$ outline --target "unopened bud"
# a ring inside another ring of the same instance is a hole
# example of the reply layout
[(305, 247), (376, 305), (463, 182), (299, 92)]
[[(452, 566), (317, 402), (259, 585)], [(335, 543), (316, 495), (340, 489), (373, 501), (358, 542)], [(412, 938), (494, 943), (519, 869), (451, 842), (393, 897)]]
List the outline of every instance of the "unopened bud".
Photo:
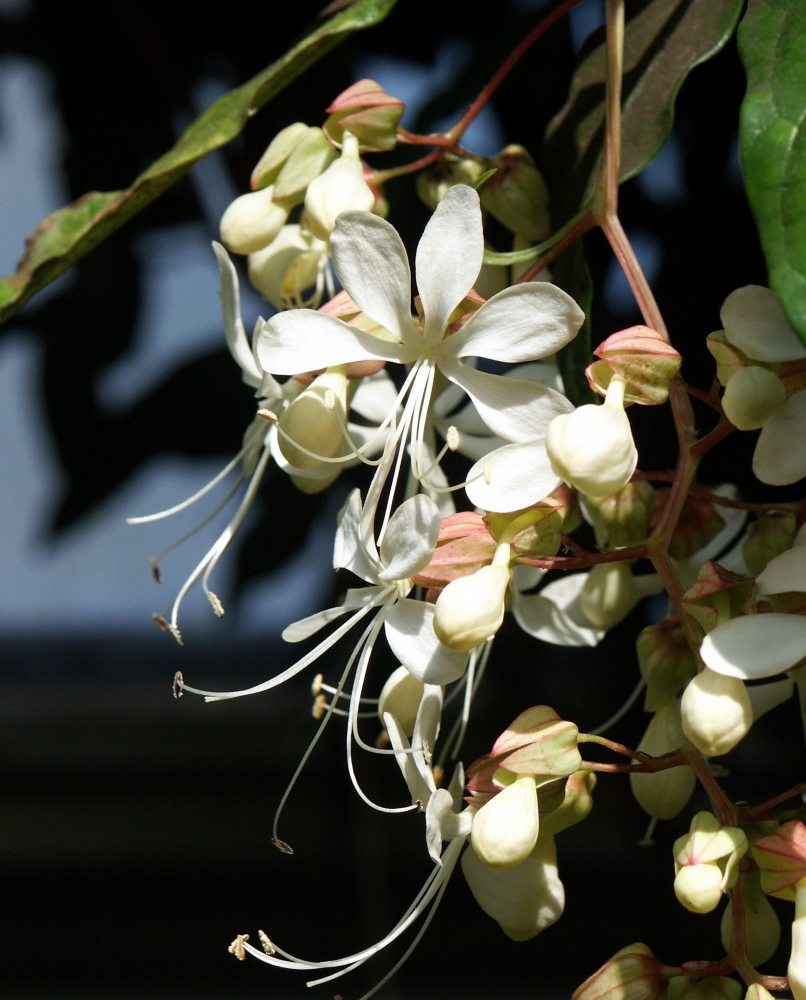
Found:
[[(682, 810), (692, 795), (696, 782), (696, 776), (688, 764), (651, 773), (632, 773), (629, 778), (632, 792), (639, 804), (649, 815), (659, 819), (672, 819)], [(686, 740), (681, 727), (679, 702), (668, 702), (654, 714), (642, 739), (636, 750), (654, 756), (660, 756), (680, 748)]]
[(696, 582), (683, 594), (682, 603), (687, 612), (695, 618), (707, 634), (717, 626), (754, 609), (754, 580), (750, 577), (729, 571), (711, 561), (707, 561), (701, 568)]
[(558, 415), (549, 425), (546, 438), (546, 448), (552, 469), (561, 479), (587, 496), (598, 497), (610, 495), (623, 488), (631, 478), (637, 464), (638, 455), (633, 439), (629, 421), (623, 408), (624, 381), (614, 377), (604, 405), (585, 404), (571, 413)]
[(305, 216), (309, 230), (319, 239), (328, 241), (334, 229), (338, 215), (347, 210), (371, 211), (375, 203), (375, 196), (364, 178), (363, 169), (358, 153), (358, 144), (354, 137), (345, 134), (342, 154), (328, 169), (309, 184), (305, 198)]
[(635, 481), (627, 484), (620, 490), (614, 494), (602, 497), (587, 497), (584, 502), (584, 510), (594, 529), (597, 547), (604, 551), (611, 551), (639, 544), (649, 537), (650, 529), (650, 517), (653, 509), (654, 497), (654, 488), (647, 481)]
[(471, 843), (480, 860), (492, 868), (510, 868), (523, 862), (536, 846), (539, 829), (539, 812), (534, 777), (530, 775), (518, 775), (513, 782), (487, 802), (473, 818), (471, 833)]
[(667, 402), (670, 383), (679, 371), (682, 361), (680, 354), (664, 341), (660, 334), (647, 326), (637, 326), (616, 333), (607, 338), (593, 353), (602, 360), (593, 363), (585, 370), (589, 385), (598, 395), (605, 396), (611, 380), (615, 374), (623, 377), (627, 383), (624, 402), (645, 405), (657, 405)]
[(706, 339), (706, 346), (716, 362), (717, 369), (716, 373), (718, 381), (724, 388), (733, 376), (748, 365), (753, 363), (749, 357), (729, 341), (724, 330), (719, 330), (708, 335)]
[(416, 190), (419, 198), (427, 207), (433, 211), (450, 188), (458, 184), (473, 186), (484, 171), (483, 165), (474, 160), (459, 158), (452, 154), (447, 154), (432, 168), (417, 175)]
[(661, 979), (661, 965), (647, 946), (641, 943), (636, 943), (619, 951), (573, 993), (572, 1000), (662, 1000), (665, 996), (664, 984)]
[[(308, 469), (320, 463), (323, 458), (335, 457), (341, 453), (345, 442), (342, 427), (346, 410), (347, 378), (339, 372), (326, 372), (317, 378), (289, 404), (280, 417), (278, 442), (281, 452), (289, 464), (299, 469)], [(327, 404), (335, 401), (335, 406)]]
[(580, 594), (580, 605), (585, 616), (596, 628), (605, 629), (611, 628), (623, 620), (633, 607), (635, 596), (635, 587), (632, 572), (626, 561), (598, 564), (591, 569)]
[(637, 636), (636, 647), (641, 675), (647, 686), (645, 701), (645, 711), (656, 711), (673, 698), (679, 689), (696, 674), (697, 664), (684, 632), (676, 618), (667, 618), (659, 624), (648, 626)]
[(303, 204), (308, 186), (324, 172), (338, 157), (338, 153), (329, 142), (320, 128), (311, 127), (298, 143), (282, 166), (274, 182), (275, 200), (283, 199), (285, 205), (294, 206)]
[(593, 807), (592, 793), (596, 783), (596, 772), (587, 772), (577, 771), (569, 776), (566, 782), (563, 801), (557, 808), (545, 815), (541, 814), (541, 835), (555, 835), (586, 819)]
[(274, 187), (270, 185), (263, 189), (242, 195), (229, 205), (221, 219), (220, 228), (221, 241), (230, 250), (239, 254), (249, 254), (261, 249), (273, 241), (287, 221), (289, 208), (273, 201)]
[(256, 165), (250, 179), (251, 190), (259, 190), (274, 182), (282, 167), (302, 140), (309, 133), (309, 126), (301, 122), (297, 122), (288, 126), (276, 135)]
[(326, 110), (329, 116), (323, 127), (328, 136), (338, 145), (342, 144), (345, 130), (358, 139), (362, 152), (393, 150), (396, 143), (397, 128), (406, 106), (402, 101), (386, 93), (380, 85), (371, 79), (362, 79), (342, 92)]
[[(688, 559), (707, 545), (725, 526), (725, 521), (717, 511), (713, 503), (695, 494), (691, 494), (686, 497), (681, 514), (670, 543), (669, 554), (676, 560)], [(651, 528), (655, 529), (669, 497), (669, 489), (656, 489)]]
[(767, 362), (778, 363), (806, 357), (806, 349), (793, 330), (784, 312), (776, 292), (764, 286), (750, 285), (734, 290), (726, 299), (720, 311), (720, 316), (728, 340), (752, 359)]
[[(781, 931), (778, 916), (767, 898), (761, 890), (759, 872), (746, 872), (744, 876), (745, 890), (744, 910), (745, 918), (745, 932), (747, 957), (752, 965), (757, 967), (770, 959), (776, 951), (780, 942)], [(731, 947), (732, 933), (732, 901), (729, 901), (722, 916), (720, 928), (723, 946), (728, 953)]]
[[(764, 986), (759, 983), (754, 983), (749, 986), (745, 996), (745, 1000), (776, 1000)], [(762, 963), (750, 959), (752, 965), (757, 965)]]
[(746, 563), (752, 575), (757, 576), (762, 573), (771, 559), (792, 548), (795, 536), (796, 522), (794, 514), (781, 512), (770, 512), (762, 511), (757, 514), (757, 519), (749, 527), (743, 544), (742, 551)]
[(735, 373), (730, 379), (725, 389), (722, 404), (726, 417), (740, 430), (753, 430), (763, 427), (767, 420), (786, 400), (786, 390), (777, 375), (758, 365), (749, 365)]
[(518, 236), (535, 243), (545, 240), (551, 232), (549, 212), (549, 193), (543, 178), (532, 157), (524, 147), (517, 145), (509, 145), (491, 161), (491, 165), (497, 167), (496, 172), (484, 184), (479, 191), (482, 206), (509, 230)]
[(718, 865), (714, 863), (695, 864), (681, 867), (675, 878), (674, 885), (675, 894), (682, 905), (692, 912), (702, 914), (710, 912), (717, 906), (722, 896), (722, 873)]
[(795, 1000), (806, 1000), (806, 879), (801, 879), (795, 886), (796, 897), (795, 906), (795, 917), (792, 927), (792, 945), (790, 958), (787, 970), (788, 986)]
[(396, 718), (406, 736), (411, 737), (424, 690), (423, 682), (414, 677), (405, 666), (399, 666), (389, 677), (383, 687), (378, 701), (378, 715), (383, 724), (384, 714), (388, 712)]
[(706, 756), (717, 756), (728, 752), (741, 741), (751, 727), (753, 720), (752, 706), (743, 680), (719, 674), (709, 668), (704, 668), (687, 686), (681, 702), (682, 726), (685, 733), (698, 749)]
[(471, 575), (461, 577), (449, 583), (441, 593), (436, 603), (433, 624), (436, 635), (443, 644), (456, 651), (469, 651), (495, 634), (503, 622), (505, 611), (505, 599), (510, 577), (509, 566), (491, 565), (483, 567)]
[(806, 827), (800, 820), (792, 820), (765, 837), (756, 840), (753, 844), (753, 855), (760, 872), (761, 888), (766, 893), (791, 900), (796, 899), (795, 886), (801, 882), (806, 882)]

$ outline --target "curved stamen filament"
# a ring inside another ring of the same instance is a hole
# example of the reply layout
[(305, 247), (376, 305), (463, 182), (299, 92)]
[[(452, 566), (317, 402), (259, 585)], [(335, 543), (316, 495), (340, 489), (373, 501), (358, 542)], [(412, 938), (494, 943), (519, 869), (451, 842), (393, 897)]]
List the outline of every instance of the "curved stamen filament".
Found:
[(157, 565), (169, 554), (180, 546), (209, 524), (229, 503), (244, 481), (245, 476), (240, 475), (226, 495), (218, 505), (196, 525), (177, 540), (165, 548), (152, 559), (152, 564)]
[(242, 459), (245, 450), (243, 447), (230, 462), (211, 480), (195, 494), (175, 506), (160, 512), (149, 515), (129, 518), (125, 522), (130, 525), (135, 525), (147, 523), (169, 517), (187, 508), (203, 497), (228, 475)]

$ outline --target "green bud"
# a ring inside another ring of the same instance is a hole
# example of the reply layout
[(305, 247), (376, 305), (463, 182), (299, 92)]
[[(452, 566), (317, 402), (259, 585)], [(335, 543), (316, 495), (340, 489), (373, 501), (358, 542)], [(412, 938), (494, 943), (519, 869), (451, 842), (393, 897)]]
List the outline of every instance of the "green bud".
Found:
[(767, 420), (786, 401), (786, 391), (778, 376), (758, 365), (750, 365), (736, 372), (729, 381), (723, 395), (722, 404), (726, 417), (740, 430), (752, 430), (762, 428)]
[(608, 629), (613, 627), (624, 619), (631, 610), (635, 602), (635, 586), (629, 560), (610, 563), (601, 563), (591, 569), (580, 594), (580, 606), (585, 616), (595, 628)]
[(339, 95), (327, 109), (329, 116), (324, 125), (324, 131), (337, 145), (342, 143), (345, 130), (357, 138), (362, 152), (391, 150), (395, 147), (397, 129), (405, 108), (403, 102), (386, 93), (378, 83), (369, 79), (363, 79), (354, 84)]
[(485, 169), (484, 165), (474, 160), (457, 158), (454, 154), (446, 154), (434, 167), (417, 175), (416, 188), (418, 196), (425, 205), (433, 211), (450, 188), (458, 184), (473, 186)]
[(661, 965), (647, 946), (641, 943), (636, 943), (619, 951), (573, 993), (572, 1000), (662, 1000), (665, 996), (664, 985), (661, 978)]
[(795, 514), (779, 512), (760, 512), (756, 515), (757, 519), (749, 526), (742, 550), (745, 560), (752, 575), (757, 576), (764, 570), (771, 559), (792, 547), (796, 529)]
[(710, 560), (701, 567), (696, 583), (683, 594), (682, 603), (686, 611), (696, 619), (706, 633), (711, 631), (718, 625), (754, 609), (753, 603), (755, 582), (753, 578), (729, 571)]
[(742, 993), (742, 986), (738, 981), (724, 977), (708, 977), (699, 979), (683, 976), (670, 978), (667, 988), (667, 1000), (740, 1000)]
[(604, 551), (611, 551), (639, 544), (650, 536), (650, 521), (654, 500), (654, 489), (647, 481), (636, 481), (629, 483), (616, 493), (605, 497), (587, 497), (584, 501), (584, 510), (594, 529), (597, 547)]
[[(776, 951), (780, 942), (781, 931), (778, 917), (769, 901), (762, 891), (759, 872), (748, 871), (744, 874), (745, 894), (744, 906), (747, 956), (751, 964), (756, 967), (768, 961)], [(729, 900), (722, 916), (720, 928), (722, 944), (728, 953), (730, 951), (732, 936), (732, 902)], [(754, 998), (749, 994), (750, 1000), (764, 1000), (761, 996)]]
[(300, 142), (309, 133), (309, 126), (301, 122), (297, 122), (288, 126), (276, 135), (258, 162), (251, 175), (250, 184), (253, 191), (266, 187), (274, 181), (283, 165)]
[(282, 167), (275, 182), (275, 200), (282, 200), (290, 206), (302, 204), (305, 199), (307, 188), (338, 159), (338, 153), (328, 141), (321, 129), (312, 126), (295, 148)]
[(479, 192), (482, 206), (510, 231), (535, 243), (545, 240), (551, 232), (549, 210), (549, 193), (541, 174), (527, 150), (520, 145), (510, 145), (495, 157), (490, 166), (498, 167), (496, 171), (482, 186)]
[(696, 674), (697, 664), (683, 630), (675, 617), (670, 617), (658, 624), (646, 627), (637, 637), (636, 646), (641, 675), (647, 684), (647, 688), (644, 707), (646, 711), (654, 712), (672, 699), (681, 687)]

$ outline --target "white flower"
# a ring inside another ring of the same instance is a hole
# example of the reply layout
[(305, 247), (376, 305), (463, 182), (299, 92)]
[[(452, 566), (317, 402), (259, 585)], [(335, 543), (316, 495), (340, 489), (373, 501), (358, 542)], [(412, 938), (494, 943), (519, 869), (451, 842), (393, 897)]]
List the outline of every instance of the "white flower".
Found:
[[(328, 245), (302, 229), (301, 225), (284, 225), (277, 236), (268, 246), (248, 255), (248, 268), (250, 283), (278, 310), (305, 307), (317, 308), (321, 302), (325, 292), (332, 298), (334, 287), (329, 265)], [(308, 298), (304, 298), (304, 293), (309, 289), (313, 289)]]
[[(745, 375), (747, 371), (755, 372), (755, 368), (741, 370), (728, 381), (725, 396), (729, 418), (734, 395), (738, 395), (749, 379), (761, 380), (764, 384), (758, 420), (746, 425), (763, 426), (754, 452), (753, 472), (763, 482), (775, 485), (784, 485), (796, 482), (806, 474), (806, 392), (797, 392), (784, 401), (785, 393), (770, 389), (770, 375)], [(762, 363), (775, 364), (806, 358), (806, 348), (789, 325), (775, 291), (765, 287), (750, 285), (736, 290), (727, 297), (720, 313), (727, 340), (751, 359)], [(754, 380), (753, 389), (758, 393), (759, 387)]]
[[(399, 445), (411, 438), (412, 471), (427, 487), (430, 462), (423, 445), (436, 369), (467, 392), (488, 429), (508, 442), (525, 442), (522, 460), (529, 458), (531, 491), (538, 500), (556, 486), (557, 478), (550, 470), (542, 442), (551, 419), (573, 407), (562, 395), (544, 386), (477, 371), (461, 359), (473, 356), (513, 364), (552, 354), (575, 337), (584, 317), (572, 299), (559, 289), (542, 281), (510, 287), (480, 307), (457, 333), (445, 337), (452, 314), (471, 289), (482, 264), (483, 238), (478, 195), (469, 187), (459, 185), (448, 192), (425, 229), (416, 256), (417, 283), (425, 317), (421, 331), (411, 317), (411, 278), (405, 250), (396, 230), (383, 220), (366, 212), (346, 212), (339, 216), (331, 241), (335, 270), (344, 288), (363, 313), (390, 332), (389, 340), (367, 334), (333, 317), (305, 310), (281, 313), (267, 322), (258, 336), (257, 353), (263, 367), (281, 375), (367, 360), (382, 360), (411, 366), (399, 397), (406, 400), (394, 440)], [(476, 501), (471, 484), (469, 496)]]

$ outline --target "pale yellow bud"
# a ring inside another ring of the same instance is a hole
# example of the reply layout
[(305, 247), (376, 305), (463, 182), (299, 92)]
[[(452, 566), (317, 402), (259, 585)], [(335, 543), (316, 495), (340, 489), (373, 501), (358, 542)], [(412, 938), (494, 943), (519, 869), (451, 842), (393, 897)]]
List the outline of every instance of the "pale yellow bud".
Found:
[(721, 755), (732, 749), (748, 732), (753, 721), (752, 707), (744, 682), (740, 679), (719, 674), (709, 668), (705, 669), (692, 680), (684, 692), (681, 705), (683, 731), (699, 750), (707, 756)]
[(473, 818), (471, 833), (472, 846), (482, 863), (494, 868), (509, 868), (519, 864), (527, 858), (536, 845), (539, 829), (539, 818), (535, 779), (530, 775), (518, 775), (514, 782), (505, 788), (486, 803)]
[(552, 469), (559, 477), (585, 495), (596, 497), (608, 496), (622, 489), (629, 481), (636, 467), (638, 455), (633, 439), (629, 421), (623, 408), (624, 380), (616, 375), (609, 384), (606, 403), (601, 406), (586, 404), (569, 413), (557, 416), (549, 425), (546, 438), (546, 448)]
[(311, 385), (296, 397), (283, 412), (279, 421), (279, 446), (285, 459), (293, 466), (300, 469), (306, 469), (318, 464), (324, 458), (336, 457), (342, 450), (344, 442), (342, 427), (346, 410), (347, 378), (338, 372), (326, 372), (315, 379)]
[(792, 928), (792, 947), (790, 959), (787, 971), (789, 986), (795, 1000), (806, 1000), (806, 879), (802, 879), (795, 886), (796, 895), (795, 916)]
[(786, 391), (778, 376), (765, 368), (755, 365), (751, 365), (737, 371), (728, 381), (722, 400), (723, 408), (728, 419), (740, 430), (751, 430), (761, 428), (767, 420), (786, 400)]
[[(630, 773), (630, 783), (633, 794), (639, 804), (649, 815), (659, 819), (672, 819), (682, 810), (692, 795), (696, 782), (696, 776), (688, 764), (651, 773)], [(679, 703), (670, 700), (653, 715), (645, 734), (637, 747), (638, 751), (657, 756), (676, 750), (686, 741), (681, 728)]]
[(380, 694), (378, 705), (378, 715), (383, 723), (385, 713), (390, 713), (396, 718), (405, 734), (411, 737), (424, 690), (423, 682), (415, 678), (405, 666), (400, 666), (389, 676)]
[(722, 895), (723, 872), (715, 861), (701, 864), (685, 865), (678, 870), (674, 883), (674, 891), (679, 901), (689, 910), (696, 913), (708, 913), (718, 905)]
[(347, 210), (371, 211), (375, 203), (375, 196), (364, 179), (363, 168), (358, 155), (358, 144), (355, 138), (345, 133), (342, 155), (308, 186), (305, 198), (305, 217), (309, 231), (320, 240), (328, 241), (334, 229), (338, 215)]
[(248, 254), (258, 251), (273, 241), (287, 220), (289, 210), (273, 201), (274, 187), (270, 185), (265, 188), (242, 195), (229, 205), (221, 219), (220, 228), (221, 240), (228, 249), (239, 254)]
[(248, 256), (248, 270), (250, 282), (262, 295), (278, 309), (284, 309), (298, 302), (305, 290), (316, 285), (321, 266), (326, 266), (325, 257), (326, 245), (312, 236), (303, 233), (299, 225), (284, 225), (274, 240), (266, 247)]
[(495, 634), (503, 622), (505, 610), (505, 598), (510, 576), (509, 566), (491, 565), (482, 568), (475, 573), (452, 581), (446, 586), (437, 599), (433, 622), (434, 631), (443, 644), (456, 651), (469, 651)]
[(635, 586), (630, 566), (624, 561), (612, 563), (605, 563), (594, 566), (589, 573), (580, 595), (580, 603), (583, 613), (596, 628), (609, 629), (623, 620), (633, 607), (635, 596)]
[[(776, 913), (760, 886), (760, 876), (758, 872), (745, 872), (745, 902), (744, 906), (747, 956), (752, 965), (757, 967), (770, 959), (776, 951), (780, 942), (780, 923)], [(723, 913), (720, 926), (722, 943), (726, 951), (730, 951), (732, 935), (732, 902), (729, 901)]]

